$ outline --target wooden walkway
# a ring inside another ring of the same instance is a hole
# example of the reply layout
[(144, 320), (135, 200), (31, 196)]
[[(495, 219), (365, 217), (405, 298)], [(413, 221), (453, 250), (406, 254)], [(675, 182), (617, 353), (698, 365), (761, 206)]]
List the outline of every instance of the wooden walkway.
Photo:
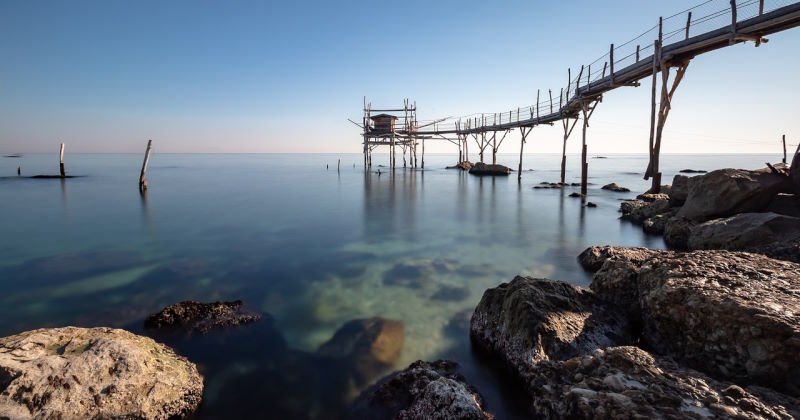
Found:
[[(379, 145), (390, 145), (392, 167), (394, 167), (394, 149), (398, 144), (403, 150), (404, 167), (406, 148), (411, 156), (411, 166), (416, 166), (416, 149), (418, 140), (422, 140), (424, 168), (424, 140), (448, 140), (459, 146), (459, 161), (468, 160), (469, 138), (473, 136), (483, 162), (485, 148), (490, 148), (495, 162), (497, 150), (508, 132), (519, 128), (522, 138), (518, 176), (522, 176), (522, 153), (526, 138), (535, 126), (560, 122), (564, 130), (561, 175), (561, 183), (565, 181), (566, 143), (579, 119), (583, 120), (582, 177), (582, 195), (587, 193), (586, 131), (589, 119), (605, 93), (621, 87), (640, 86), (641, 79), (652, 78), (651, 129), (649, 148), (650, 160), (644, 179), (653, 178), (651, 192), (659, 192), (662, 174), (658, 170), (662, 131), (671, 107), (671, 100), (691, 60), (696, 56), (750, 40), (757, 46), (767, 42), (767, 35), (800, 26), (800, 1), (791, 3), (760, 0), (732, 0), (724, 8), (720, 0), (708, 0), (684, 12), (660, 19), (658, 25), (630, 41), (616, 47), (612, 44), (604, 56), (574, 73), (568, 69), (568, 84), (558, 92), (559, 97), (554, 99), (552, 90), (547, 90), (547, 98), (542, 99), (539, 91), (535, 105), (495, 114), (480, 114), (459, 118), (445, 118), (419, 123), (416, 118), (416, 106), (405, 100), (404, 109), (391, 110), (405, 113), (398, 116), (398, 125), (389, 132), (374, 130), (370, 123), (372, 109), (365, 99), (363, 127), (365, 166), (370, 167), (372, 150)], [(643, 46), (635, 41), (645, 41), (648, 34), (652, 34), (654, 41)], [(691, 35), (691, 30), (700, 28), (702, 33)], [(504, 133), (498, 145), (497, 133)], [(674, 79), (670, 82), (671, 70), (675, 70)], [(658, 84), (659, 74), (661, 80), (659, 93)]]

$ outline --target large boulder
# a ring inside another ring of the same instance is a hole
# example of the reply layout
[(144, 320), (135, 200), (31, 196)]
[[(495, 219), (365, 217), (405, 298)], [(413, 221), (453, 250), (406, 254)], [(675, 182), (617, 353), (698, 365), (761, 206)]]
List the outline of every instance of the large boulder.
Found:
[(758, 170), (726, 169), (716, 170), (703, 175), (693, 177), (688, 180), (688, 195), (684, 204), (679, 212), (678, 216), (700, 221), (721, 217), (729, 216), (745, 212), (755, 212), (763, 210), (779, 192), (785, 192), (788, 188), (788, 178), (776, 174), (767, 168)]
[(194, 364), (177, 355), (169, 348), (150, 339), (120, 329), (65, 327), (30, 331), (0, 339), (0, 418), (131, 418), (164, 419), (189, 415), (196, 410), (202, 398), (203, 380)]
[(744, 251), (756, 253), (764, 255), (770, 258), (798, 263), (800, 263), (800, 239), (793, 239), (784, 241), (774, 242), (767, 244), (749, 247), (744, 250)]
[[(673, 355), (698, 370), (739, 383), (758, 383), (778, 389), (796, 396), (800, 394), (800, 286), (800, 265), (749, 253), (722, 251), (696, 251), (688, 253), (657, 252), (643, 262), (618, 259), (608, 261), (593, 279), (592, 290), (606, 289), (610, 292), (597, 294), (606, 297), (616, 291), (616, 296), (626, 296), (628, 305), (634, 297), (638, 302), (643, 341), (656, 352)], [(621, 282), (614, 276), (604, 275), (604, 270), (613, 263), (621, 265), (620, 271), (628, 274), (627, 281)]]
[(591, 354), (560, 362), (541, 363), (531, 372), (529, 387), (533, 400), (532, 414), (536, 418), (559, 419), (643, 419), (647, 418), (668, 419), (697, 418), (786, 419), (800, 415), (800, 401), (760, 387), (743, 388), (733, 384), (712, 379), (696, 371), (681, 367), (668, 358), (653, 356), (636, 347), (615, 347), (597, 350)]
[(470, 323), (470, 337), (477, 348), (500, 359), (513, 371), (522, 375), (535, 363), (545, 360), (561, 360), (588, 353), (598, 348), (629, 343), (631, 339), (628, 321), (622, 312), (606, 305), (590, 291), (570, 284), (544, 279), (517, 276), (512, 281), (487, 290), (475, 310)]
[(343, 366), (357, 385), (364, 385), (370, 382), (381, 372), (395, 364), (399, 360), (404, 343), (404, 325), (402, 321), (391, 320), (376, 317), (372, 318), (352, 320), (343, 325), (334, 335), (331, 339), (321, 345), (316, 354)]
[(671, 191), (669, 195), (670, 203), (673, 206), (679, 206), (683, 205), (686, 200), (688, 196), (688, 189), (689, 177), (687, 176), (678, 174), (674, 176), (671, 188)]
[(441, 360), (433, 362), (417, 361), (404, 370), (394, 373), (363, 392), (354, 403), (346, 418), (351, 419), (379, 420), (386, 419), (453, 419), (476, 420), (494, 418), (486, 409), (484, 400), (473, 387), (469, 385), (458, 371), (458, 365), (454, 362)]
[(155, 329), (166, 328), (170, 329), (179, 328), (184, 328), (202, 333), (206, 333), (213, 329), (241, 325), (257, 321), (262, 318), (262, 314), (244, 310), (242, 300), (226, 302), (201, 303), (194, 301), (184, 301), (168, 306), (157, 313), (151, 315), (146, 319), (144, 324), (146, 328)]
[(638, 327), (640, 323), (639, 297), (637, 283), (639, 267), (647, 260), (666, 251), (653, 250), (642, 248), (608, 247), (597, 247), (602, 250), (596, 251), (601, 255), (608, 255), (602, 262), (601, 267), (594, 275), (590, 288), (600, 298), (622, 309), (628, 313), (633, 324)]
[(778, 194), (766, 208), (765, 211), (793, 217), (800, 217), (800, 195), (790, 194)]
[(710, 220), (692, 228), (687, 242), (689, 249), (697, 250), (702, 249), (715, 249), (742, 250), (775, 242), (800, 239), (800, 218), (791, 217), (770, 213), (743, 213), (727, 218)]
[(480, 162), (476, 162), (468, 172), (473, 175), (484, 176), (506, 176), (513, 171), (512, 169), (500, 164), (487, 164)]

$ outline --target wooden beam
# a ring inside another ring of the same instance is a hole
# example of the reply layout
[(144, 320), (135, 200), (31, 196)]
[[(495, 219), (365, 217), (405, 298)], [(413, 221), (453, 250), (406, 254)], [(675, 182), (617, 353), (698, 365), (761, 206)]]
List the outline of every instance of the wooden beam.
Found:
[[(152, 140), (150, 139), (147, 144), (146, 150), (140, 174), (139, 183), (139, 187), (140, 191), (145, 191), (148, 187), (146, 175), (146, 171), (148, 166), (150, 155), (151, 154)], [(366, 150), (366, 143), (365, 148)]]
[(688, 13), (686, 26), (685, 31), (685, 39), (688, 39), (689, 37), (691, 20), (692, 16), (692, 12), (690, 10)]

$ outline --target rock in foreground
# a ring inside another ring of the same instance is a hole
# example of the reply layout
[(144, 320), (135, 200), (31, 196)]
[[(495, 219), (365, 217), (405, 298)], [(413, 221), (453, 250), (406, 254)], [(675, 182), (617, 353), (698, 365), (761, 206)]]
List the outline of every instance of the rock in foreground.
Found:
[(254, 322), (261, 319), (261, 314), (245, 311), (241, 300), (229, 302), (202, 303), (194, 301), (185, 301), (168, 306), (159, 312), (148, 317), (144, 324), (146, 328), (173, 328), (178, 327), (191, 329), (198, 332), (205, 333), (213, 329), (239, 325)]
[(513, 171), (504, 165), (494, 164), (487, 164), (480, 162), (476, 162), (468, 172), (473, 175), (484, 176), (506, 176)]
[(668, 419), (691, 418), (755, 418), (786, 419), (798, 415), (798, 400), (761, 388), (742, 388), (732, 384), (713, 380), (698, 372), (680, 367), (668, 358), (654, 357), (637, 347), (614, 347), (595, 351), (591, 354), (561, 362), (540, 363), (532, 372), (529, 385), (533, 399), (532, 411), (535, 417), (553, 419), (585, 419), (656, 418)]
[(0, 417), (19, 418), (134, 418), (163, 419), (186, 416), (196, 410), (202, 398), (203, 383), (195, 365), (174, 353), (171, 349), (150, 339), (117, 329), (64, 327), (52, 329), (39, 329), (0, 339)]
[(749, 253), (722, 251), (698, 251), (687, 253), (676, 253), (660, 251), (643, 261), (611, 259), (593, 276), (592, 287), (600, 296), (624, 307), (638, 309), (641, 319), (637, 320), (643, 327), (642, 339), (657, 353), (673, 355), (690, 366), (716, 377), (725, 378), (741, 384), (757, 383), (772, 387), (795, 396), (800, 395), (800, 265)]
[(475, 310), (470, 323), (470, 336), (474, 344), (488, 354), (495, 355), (515, 372), (523, 377), (532, 365), (542, 360), (561, 360), (588, 353), (598, 348), (628, 344), (631, 340), (628, 322), (623, 313), (603, 304), (591, 291), (562, 282), (518, 276), (512, 281), (487, 290)]
[(374, 386), (364, 391), (354, 403), (346, 418), (353, 419), (460, 419), (469, 420), (490, 419), (494, 417), (486, 411), (483, 399), (476, 390), (466, 383), (464, 377), (457, 372), (457, 363), (440, 360), (432, 363), (417, 361), (404, 370), (395, 373), (382, 380)]
[(582, 252), (578, 257), (578, 261), (584, 269), (590, 272), (595, 272), (599, 270), (607, 259), (619, 257), (636, 261), (643, 261), (652, 255), (653, 251), (647, 248), (635, 248), (608, 246), (591, 246)]
[(728, 218), (711, 220), (693, 227), (688, 238), (688, 247), (693, 250), (706, 249), (744, 250), (754, 247), (766, 245), (775, 242), (782, 242), (796, 239), (800, 239), (800, 218), (785, 216), (772, 213), (742, 213)]

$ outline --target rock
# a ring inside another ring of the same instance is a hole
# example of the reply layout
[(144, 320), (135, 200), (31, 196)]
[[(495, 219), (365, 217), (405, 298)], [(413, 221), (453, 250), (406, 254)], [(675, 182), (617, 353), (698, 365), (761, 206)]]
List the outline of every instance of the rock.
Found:
[(476, 162), (469, 171), (470, 174), (480, 176), (506, 176), (512, 172), (512, 169), (502, 165), (496, 164), (487, 164), (480, 162)]
[(642, 224), (643, 229), (646, 233), (662, 235), (665, 231), (665, 227), (667, 222), (673, 215), (671, 212), (670, 213), (660, 214), (656, 215), (645, 220)]
[(630, 192), (630, 189), (623, 187), (620, 186), (615, 183), (611, 183), (601, 187), (601, 189), (614, 191), (615, 192)]
[(778, 194), (766, 208), (765, 211), (793, 217), (800, 217), (800, 196), (792, 194)]
[(463, 161), (463, 162), (457, 164), (453, 166), (449, 166), (445, 168), (448, 169), (459, 169), (468, 171), (472, 169), (473, 168), (473, 164), (471, 162), (467, 161)]
[[(611, 260), (593, 277), (592, 290), (604, 289), (610, 293), (597, 292), (599, 297), (606, 298), (615, 292), (620, 297), (636, 293), (643, 329), (642, 340), (656, 352), (675, 356), (692, 367), (715, 377), (728, 379), (741, 384), (757, 383), (772, 387), (795, 396), (800, 394), (800, 265), (749, 253), (722, 251), (695, 251), (687, 253), (657, 252), (643, 262)], [(602, 273), (615, 262), (621, 265), (620, 270), (627, 270), (629, 281), (623, 282)]]
[(678, 171), (681, 173), (686, 173), (697, 174), (706, 173), (709, 171), (703, 170), (685, 169)]
[(384, 273), (382, 281), (385, 286), (399, 286), (412, 288), (416, 289), (430, 286), (435, 283), (436, 277), (443, 274), (452, 273), (462, 276), (479, 276), (488, 274), (491, 270), (491, 265), (461, 264), (457, 261), (444, 258), (436, 258), (432, 259), (426, 259), (406, 260), (398, 263)]
[(671, 190), (669, 194), (670, 204), (671, 206), (675, 207), (683, 205), (685, 201), (688, 196), (688, 185), (689, 177), (684, 175), (675, 175), (672, 183)]
[(687, 218), (698, 221), (705, 221), (713, 218), (724, 217), (746, 212), (755, 212), (764, 210), (777, 194), (788, 189), (788, 178), (774, 174), (767, 168), (755, 171), (736, 169), (726, 169), (716, 170), (703, 175), (693, 177), (688, 180), (688, 196), (678, 215)]
[(185, 301), (168, 306), (157, 313), (149, 316), (145, 321), (145, 327), (154, 329), (161, 328), (185, 328), (202, 333), (206, 333), (213, 329), (241, 325), (257, 321), (262, 318), (261, 314), (245, 311), (241, 300), (227, 302), (202, 303), (194, 301)]
[(727, 218), (710, 220), (692, 228), (688, 240), (688, 247), (693, 250), (704, 249), (715, 249), (742, 250), (771, 243), (800, 239), (800, 218), (789, 217), (772, 213), (743, 213)]
[(664, 241), (669, 246), (676, 249), (683, 250), (688, 248), (688, 240), (692, 229), (697, 223), (689, 219), (675, 216), (667, 220), (664, 227)]
[(612, 347), (581, 357), (561, 362), (540, 363), (532, 372), (528, 386), (533, 397), (532, 412), (534, 418), (561, 419), (590, 419), (649, 418), (670, 419), (693, 418), (758, 418), (787, 419), (800, 414), (798, 400), (758, 387), (742, 388), (733, 384), (712, 379), (696, 371), (681, 367), (668, 358), (653, 356), (636, 347)]
[(196, 410), (202, 398), (203, 380), (194, 364), (177, 355), (169, 348), (150, 339), (120, 329), (65, 327), (30, 331), (0, 339), (0, 413), (3, 418), (134, 418), (163, 419), (187, 416)]
[(593, 247), (586, 250), (582, 255), (591, 252), (596, 256), (592, 267), (600, 266), (594, 275), (590, 287), (600, 299), (612, 303), (630, 315), (629, 319), (635, 324), (640, 324), (639, 292), (637, 284), (637, 279), (639, 268), (648, 259), (665, 251), (652, 250), (645, 248), (631, 248), (607, 246), (605, 247)]
[(400, 321), (386, 319), (375, 317), (374, 318), (353, 320), (346, 323), (335, 333), (333, 337), (318, 348), (317, 355), (345, 362), (354, 376), (356, 383), (365, 384), (372, 380), (378, 374), (398, 361), (404, 344), (404, 324)]
[(564, 185), (560, 183), (542, 182), (532, 188), (537, 189), (559, 189), (563, 188)]
[[(639, 204), (625, 204), (630, 202), (622, 202), (620, 208), (623, 214), (622, 219), (631, 221), (635, 223), (642, 223), (646, 220), (660, 214), (668, 212), (670, 209), (669, 199), (658, 198), (651, 202), (638, 201)], [(627, 213), (626, 210), (630, 210)]]
[(663, 193), (646, 193), (638, 195), (636, 198), (643, 201), (648, 202), (652, 202), (662, 200), (669, 200), (669, 194)]
[(573, 192), (569, 194), (569, 197), (576, 198), (582, 197), (583, 195), (581, 193), (577, 192)]
[(486, 353), (497, 357), (512, 370), (523, 377), (532, 365), (543, 360), (561, 360), (589, 353), (595, 349), (627, 343), (631, 340), (628, 322), (621, 312), (604, 304), (591, 291), (562, 282), (518, 276), (511, 281), (487, 290), (475, 310), (470, 323), (470, 335), (473, 345)]
[(447, 301), (462, 301), (470, 296), (470, 288), (463, 286), (456, 286), (442, 285), (430, 298), (434, 300)]
[(643, 261), (651, 256), (655, 252), (647, 248), (635, 248), (608, 246), (590, 246), (578, 256), (578, 260), (581, 266), (586, 270), (590, 272), (597, 272), (607, 260), (613, 258), (623, 258), (639, 262)]
[(661, 184), (659, 193), (664, 194), (666, 194), (668, 197), (672, 192), (672, 186), (670, 185), (662, 185)]
[(586, 207), (592, 208), (596, 208), (597, 206), (597, 204), (593, 202), (587, 202)]
[(640, 200), (626, 200), (620, 203), (620, 211), (623, 215), (628, 215), (634, 211), (637, 208), (644, 206), (646, 203)]
[(394, 373), (363, 392), (354, 403), (346, 418), (351, 419), (443, 419), (492, 419), (492, 415), (486, 411), (484, 400), (474, 388), (466, 383), (465, 379), (458, 371), (458, 366), (455, 362), (440, 360), (433, 362), (417, 361), (404, 370)]

